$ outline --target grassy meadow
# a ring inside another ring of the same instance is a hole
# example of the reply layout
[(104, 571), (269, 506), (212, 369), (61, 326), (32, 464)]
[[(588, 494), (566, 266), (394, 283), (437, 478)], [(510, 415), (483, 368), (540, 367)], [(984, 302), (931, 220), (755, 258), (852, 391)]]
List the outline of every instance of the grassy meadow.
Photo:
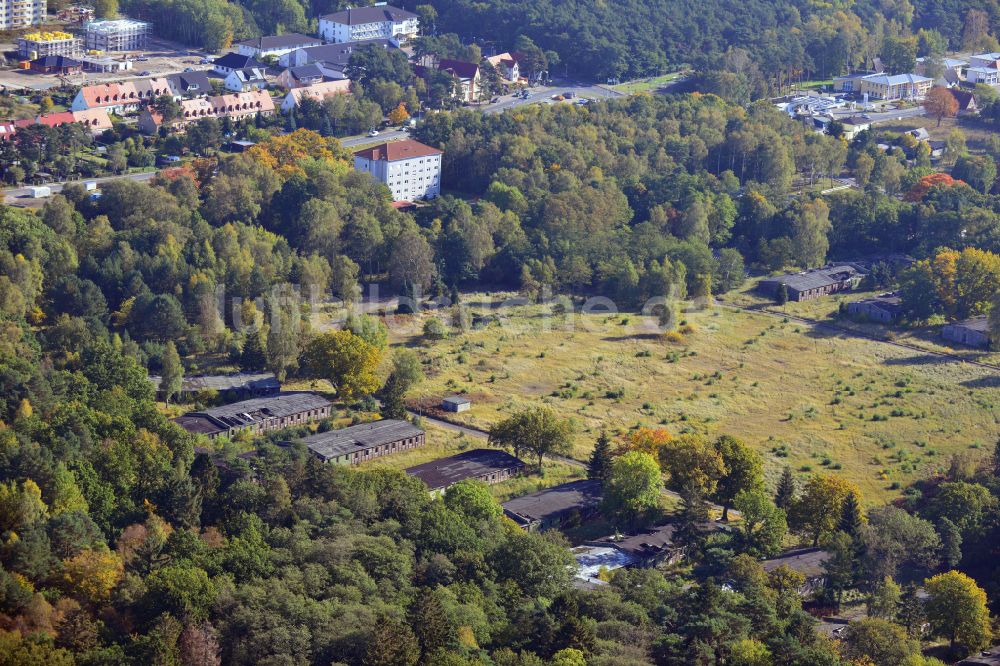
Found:
[[(636, 426), (664, 427), (675, 433), (732, 434), (750, 443), (764, 455), (769, 477), (775, 478), (786, 464), (800, 474), (822, 471), (843, 475), (859, 485), (870, 503), (890, 499), (910, 482), (946, 467), (952, 453), (971, 450), (986, 455), (999, 435), (1000, 400), (996, 373), (960, 362), (837, 333), (763, 313), (748, 313), (721, 306), (682, 313), (682, 333), (670, 342), (652, 328), (653, 321), (635, 314), (573, 314), (548, 316), (541, 305), (518, 305), (495, 309), (469, 295), (465, 306), (476, 315), (494, 315), (488, 324), (462, 332), (454, 328), (445, 340), (426, 340), (420, 333), (422, 322), (434, 315), (449, 321), (449, 312), (425, 313), (405, 319), (406, 327), (393, 326), (394, 344), (412, 346), (424, 360), (427, 379), (414, 390), (414, 397), (432, 400), (460, 392), (473, 399), (473, 408), (455, 419), (483, 429), (519, 409), (546, 403), (575, 424), (574, 458), (585, 459), (602, 427), (620, 437)], [(432, 444), (409, 461), (401, 457), (384, 462), (396, 466), (411, 465), (462, 445), (457, 435), (432, 431)]]

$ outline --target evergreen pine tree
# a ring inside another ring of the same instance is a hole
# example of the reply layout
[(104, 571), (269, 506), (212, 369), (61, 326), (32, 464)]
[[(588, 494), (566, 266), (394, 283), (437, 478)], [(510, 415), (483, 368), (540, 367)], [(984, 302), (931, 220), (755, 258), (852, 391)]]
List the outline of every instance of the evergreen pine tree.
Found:
[(294, 106), (289, 113), (286, 120), (286, 131), (290, 133), (297, 130), (297, 125), (296, 112)]
[(706, 535), (701, 526), (709, 520), (709, 508), (700, 492), (693, 485), (689, 484), (680, 490), (681, 508), (674, 534), (674, 541), (686, 549), (688, 558), (703, 545), (706, 539)]
[(774, 503), (777, 508), (789, 511), (794, 500), (795, 492), (795, 482), (790, 467), (786, 466), (779, 480), (775, 494)]
[(406, 409), (404, 400), (405, 390), (405, 383), (399, 379), (398, 375), (394, 372), (389, 377), (382, 391), (382, 403), (381, 414), (384, 419), (406, 419)]
[(789, 294), (787, 286), (785, 284), (781, 284), (777, 290), (776, 299), (778, 305), (782, 305), (786, 304), (789, 299)]
[(841, 515), (837, 529), (849, 535), (852, 539), (856, 539), (859, 535), (864, 522), (864, 517), (858, 496), (852, 492), (847, 495), (843, 503), (841, 510)]
[(896, 619), (900, 625), (906, 628), (908, 634), (912, 637), (919, 637), (922, 633), (921, 629), (926, 619), (923, 600), (919, 598), (917, 584), (911, 582), (903, 590)]
[(443, 606), (437, 596), (429, 591), (419, 595), (413, 607), (412, 614), (412, 625), (416, 630), (418, 640), (425, 657), (439, 650), (451, 648), (455, 641), (455, 634)]
[(333, 129), (332, 124), (328, 115), (324, 113), (322, 119), (321, 130), (321, 134), (325, 137), (329, 137), (333, 136)]
[(598, 480), (602, 482), (605, 481), (609, 473), (611, 465), (611, 451), (610, 440), (606, 432), (602, 430), (597, 440), (588, 464), (588, 478)]
[(942, 563), (947, 569), (954, 569), (958, 565), (962, 558), (962, 536), (960, 530), (954, 522), (943, 516), (938, 522), (937, 529), (941, 539), (942, 545), (941, 555)]

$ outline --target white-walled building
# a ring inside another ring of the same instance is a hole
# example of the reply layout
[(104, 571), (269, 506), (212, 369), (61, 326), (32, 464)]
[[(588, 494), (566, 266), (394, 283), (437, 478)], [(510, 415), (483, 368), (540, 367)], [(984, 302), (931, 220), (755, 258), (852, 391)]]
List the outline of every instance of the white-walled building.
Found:
[(152, 33), (152, 27), (150, 23), (131, 19), (94, 20), (85, 25), (85, 49), (106, 52), (138, 51), (146, 48)]
[(7, 30), (27, 27), (33, 25), (40, 25), (45, 17), (47, 4), (46, 0), (0, 0), (0, 30)]
[(969, 67), (966, 71), (966, 80), (970, 83), (977, 84), (981, 83), (987, 85), (997, 85), (1000, 81), (1000, 71), (995, 67), (980, 67)]
[(971, 67), (996, 67), (997, 62), (1000, 61), (1000, 52), (989, 52), (987, 53), (981, 53), (970, 56), (968, 65)]
[(224, 81), (224, 87), (228, 90), (234, 92), (248, 92), (252, 90), (263, 89), (268, 88), (268, 83), (263, 69), (257, 68), (250, 68), (241, 70), (234, 70), (227, 75)]
[(354, 153), (354, 166), (356, 170), (369, 173), (377, 180), (388, 186), (392, 192), (394, 201), (414, 201), (438, 197), (441, 191), (441, 169), (442, 151), (409, 139), (400, 141), (386, 143), (358, 151)]
[(297, 49), (320, 45), (322, 41), (316, 38), (296, 33), (288, 33), (283, 35), (267, 36), (246, 40), (236, 44), (237, 52), (241, 55), (262, 59), (269, 56), (280, 57)]
[(388, 5), (384, 3), (369, 7), (348, 8), (339, 12), (319, 17), (319, 34), (326, 42), (339, 43), (378, 39), (389, 39), (398, 44), (404, 43), (417, 36), (419, 31), (419, 21), (417, 15), (411, 12)]

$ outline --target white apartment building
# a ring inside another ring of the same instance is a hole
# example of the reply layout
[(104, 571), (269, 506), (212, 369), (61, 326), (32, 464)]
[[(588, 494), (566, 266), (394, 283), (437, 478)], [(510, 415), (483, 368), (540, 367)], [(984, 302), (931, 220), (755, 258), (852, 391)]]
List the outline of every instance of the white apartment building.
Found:
[(399, 45), (417, 36), (419, 31), (419, 22), (416, 14), (386, 4), (382, 3), (369, 7), (349, 8), (338, 12), (320, 17), (319, 22), (319, 34), (326, 42), (339, 43), (379, 39), (388, 39)]
[(79, 55), (82, 49), (82, 41), (71, 34), (64, 32), (58, 31), (56, 32), (34, 32), (26, 34), (18, 39), (18, 53), (21, 58), (34, 59), (52, 56), (64, 56), (73, 57)]
[(391, 189), (394, 201), (413, 201), (434, 198), (441, 194), (441, 167), (442, 151), (412, 140), (408, 139), (383, 144), (354, 152), (354, 169), (368, 173)]
[(151, 23), (130, 19), (116, 19), (91, 21), (85, 25), (85, 49), (106, 52), (138, 51), (145, 49), (151, 36), (152, 28)]
[(975, 84), (981, 83), (987, 85), (997, 85), (1000, 81), (1000, 71), (995, 67), (969, 67), (966, 72), (967, 82)]
[(47, 0), (0, 0), (0, 30), (6, 30), (26, 27), (41, 24), (46, 14)]

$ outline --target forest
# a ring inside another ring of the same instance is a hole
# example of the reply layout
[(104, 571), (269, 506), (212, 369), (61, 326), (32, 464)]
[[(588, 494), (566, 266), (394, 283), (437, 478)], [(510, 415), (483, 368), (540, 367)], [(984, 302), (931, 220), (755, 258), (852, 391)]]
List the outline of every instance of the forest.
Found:
[[(94, 664), (602, 665), (745, 664), (917, 666), (940, 663), (921, 655), (919, 639), (932, 637), (966, 654), (989, 640), (987, 599), (997, 602), (998, 466), (988, 455), (957, 456), (945, 475), (904, 491), (900, 506), (867, 508), (855, 488), (828, 474), (766, 487), (757, 461), (736, 441), (654, 435), (602, 443), (590, 474), (608, 484), (609, 509), (638, 521), (663, 478), (684, 497), (683, 524), (699, 525), (709, 496), (737, 508), (745, 518), (735, 531), (709, 536), (688, 529), (688, 565), (675, 569), (622, 571), (598, 592), (573, 587), (566, 542), (556, 533), (526, 533), (507, 522), (487, 488), (469, 482), (433, 499), (421, 483), (395, 471), (325, 467), (302, 448), (236, 440), (211, 449), (167, 420), (146, 374), (196, 373), (220, 365), (305, 380), (332, 379), (339, 410), (349, 420), (371, 417), (375, 393), (398, 409), (403, 355), (388, 369), (377, 362), (386, 341), (369, 319), (334, 333), (310, 330), (310, 303), (274, 295), (285, 284), (351, 301), (363, 282), (440, 294), (474, 285), (513, 286), (533, 296), (546, 283), (573, 294), (592, 289), (637, 305), (646, 296), (697, 296), (738, 287), (749, 264), (766, 270), (822, 264), (829, 255), (908, 251), (920, 260), (904, 280), (930, 279), (936, 288), (926, 307), (952, 317), (983, 306), (1000, 235), (988, 155), (972, 155), (952, 140), (952, 175), (937, 173), (925, 155), (909, 163), (903, 136), (885, 153), (865, 134), (853, 142), (812, 132), (765, 103), (743, 108), (711, 95), (633, 98), (588, 106), (531, 107), (493, 117), (461, 110), (430, 115), (414, 134), (446, 151), (444, 180), (464, 197), (446, 196), (412, 216), (393, 207), (388, 189), (354, 170), (338, 140), (307, 129), (267, 134), (245, 154), (208, 156), (162, 172), (148, 185), (124, 180), (102, 183), (99, 199), (72, 185), (39, 209), (0, 208), (0, 664)], [(772, 553), (789, 528), (805, 544), (822, 544), (834, 553), (819, 601), (835, 606), (847, 593), (870, 599), (870, 618), (835, 643), (819, 635), (798, 591), (804, 581), (784, 570), (766, 574), (755, 558)], [(863, 181), (861, 190), (829, 200), (791, 191), (835, 174), (845, 165)], [(947, 282), (927, 266), (962, 266)], [(960, 283), (966, 300), (946, 300), (953, 285)], [(648, 479), (640, 495), (622, 479)], [(931, 601), (915, 602), (918, 583)], [(362, 370), (334, 369), (347, 359)]]
[[(820, 3), (795, 0), (735, 2), (731, 0), (642, 2), (633, 0), (611, 3), (588, 0), (520, 2), (516, 0), (400, 0), (394, 4), (419, 14), (426, 36), (456, 34), (461, 41), (499, 52), (533, 43), (545, 54), (550, 75), (566, 75), (600, 81), (655, 75), (687, 67), (701, 73), (704, 83), (748, 101), (780, 89), (790, 81), (827, 78), (866, 67), (878, 56), (891, 70), (910, 71), (915, 56), (942, 55), (948, 49), (996, 50), (995, 33), (1000, 16), (1000, 7), (995, 0), (963, 0), (955, 4), (936, 0), (893, 0), (889, 2)], [(227, 48), (232, 42), (262, 34), (315, 31), (317, 17), (350, 4), (331, 0), (201, 0), (121, 0), (122, 11), (160, 25), (164, 36), (214, 51)]]

